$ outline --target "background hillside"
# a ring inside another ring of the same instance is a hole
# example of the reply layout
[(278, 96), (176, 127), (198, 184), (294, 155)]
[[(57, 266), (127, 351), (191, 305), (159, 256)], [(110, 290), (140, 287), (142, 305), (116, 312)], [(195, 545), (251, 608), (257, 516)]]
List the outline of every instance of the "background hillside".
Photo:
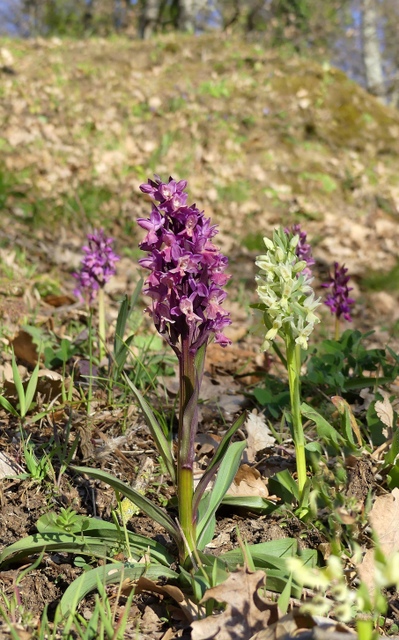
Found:
[[(0, 550), (34, 532), (53, 507), (45, 526), (58, 526), (60, 509), (68, 530), (83, 536), (87, 523), (108, 522), (115, 507), (114, 490), (78, 480), (69, 466), (72, 459), (111, 469), (131, 485), (144, 476), (142, 463), (149, 460), (154, 467), (136, 493), (147, 491), (163, 509), (174, 494), (131, 390), (126, 370), (153, 407), (173, 450), (178, 388), (176, 363), (145, 313), (139, 284), (138, 243), (144, 234), (135, 221), (150, 214), (150, 201), (138, 187), (154, 174), (188, 180), (189, 198), (221, 227), (216, 242), (230, 259), (227, 308), (232, 318), (229, 350), (210, 343), (207, 352), (206, 373), (197, 405), (200, 412), (198, 451), (201, 466), (233, 417), (248, 407), (260, 433), (266, 429), (263, 414), (273, 429), (272, 445), (260, 439), (249, 460), (259, 477), (249, 497), (269, 496), (266, 479), (283, 469), (294, 484), (294, 449), (285, 414), (290, 397), (284, 360), (260, 349), (264, 334), (256, 333), (250, 304), (255, 302), (255, 259), (275, 226), (300, 224), (313, 248), (316, 296), (320, 295), (335, 261), (349, 269), (354, 328), (366, 333), (362, 347), (360, 333), (347, 331), (341, 342), (331, 340), (335, 321), (326, 305), (320, 304), (320, 321), (304, 362), (297, 358), (296, 388), (303, 373), (303, 400), (323, 412), (322, 428), (306, 425), (312, 463), (314, 506), (292, 511), (293, 498), (281, 498), (282, 511), (272, 516), (229, 512), (218, 517), (215, 551), (237, 548), (238, 528), (247, 542), (278, 541), (286, 535), (327, 556), (333, 546), (323, 544), (334, 535), (349, 558), (360, 543), (364, 551), (371, 541), (365, 518), (373, 496), (399, 490), (397, 415), (388, 398), (398, 398), (399, 288), (399, 111), (385, 105), (323, 59), (297, 56), (291, 47), (275, 48), (221, 32), (196, 36), (172, 32), (143, 41), (123, 38), (0, 40), (0, 332), (1, 356), (0, 449), (9, 465), (3, 473), (27, 468), (30, 472), (5, 480), (1, 494)], [(67, 586), (92, 566), (67, 552), (22, 569), (0, 570), (0, 637), (17, 637), (14, 627), (32, 639), (47, 636), (43, 620), (50, 619)], [(116, 274), (106, 286), (105, 333), (97, 332), (100, 306), (91, 310), (73, 294), (87, 232), (102, 228), (115, 239)], [(188, 624), (171, 618), (168, 605), (154, 613), (151, 599), (139, 594), (124, 638), (191, 638)], [(73, 628), (68, 637), (96, 637), (97, 613), (103, 602), (89, 595), (75, 620), (83, 620), (80, 635)], [(165, 529), (134, 510), (130, 525), (136, 533), (165, 540)], [(130, 549), (112, 545), (110, 552), (103, 546), (98, 557), (130, 558)], [(120, 590), (112, 605), (112, 621), (121, 620)], [(51, 637), (65, 637), (63, 619), (57, 619)], [(391, 629), (397, 622), (397, 591), (392, 594)], [(137, 293), (130, 318), (122, 296)], [(341, 318), (335, 329), (343, 331), (350, 325)], [(316, 349), (327, 344), (326, 353), (319, 356)], [(127, 325), (116, 323), (119, 310)], [(338, 358), (329, 356), (339, 342)], [(23, 383), (31, 401), (22, 399)], [(38, 390), (33, 401), (32, 379)], [(270, 482), (271, 501), (277, 498)], [(117, 638), (111, 626), (107, 637)]]
[[(38, 271), (61, 267), (69, 272), (77, 266), (83, 236), (90, 228), (101, 226), (116, 237), (133, 265), (138, 255), (135, 220), (148, 207), (137, 186), (154, 173), (188, 179), (191, 196), (220, 226), (222, 247), (232, 255), (240, 278), (253, 278), (251, 258), (262, 250), (262, 239), (275, 225), (299, 222), (308, 233), (322, 272), (335, 260), (345, 263), (364, 293), (371, 283), (363, 280), (373, 271), (392, 272), (393, 277), (373, 278), (372, 287), (394, 289), (399, 238), (399, 182), (397, 172), (399, 149), (399, 112), (385, 106), (332, 66), (219, 34), (196, 37), (171, 34), (146, 43), (124, 39), (2, 41), (3, 69), (1, 75), (0, 130), (0, 186), (2, 246), (23, 249)], [(396, 320), (396, 297), (382, 292), (372, 294), (370, 309)], [(62, 283), (67, 290), (74, 288), (72, 277)]]

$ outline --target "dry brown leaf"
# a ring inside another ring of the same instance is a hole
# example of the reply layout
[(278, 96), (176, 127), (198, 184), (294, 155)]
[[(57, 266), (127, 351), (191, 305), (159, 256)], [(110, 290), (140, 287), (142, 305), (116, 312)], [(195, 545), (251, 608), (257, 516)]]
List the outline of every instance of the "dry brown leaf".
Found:
[(172, 598), (177, 603), (184, 614), (186, 619), (191, 622), (197, 618), (198, 610), (197, 606), (187, 598), (178, 587), (171, 585), (160, 585), (148, 578), (141, 576), (135, 585), (135, 594), (138, 594), (144, 591), (155, 593)]
[(246, 453), (249, 462), (254, 462), (258, 452), (273, 445), (275, 441), (275, 439), (271, 433), (270, 429), (266, 423), (265, 418), (262, 414), (259, 415), (255, 410), (249, 414), (245, 423), (245, 427), (247, 432), (247, 446)]
[(6, 454), (4, 452), (0, 452), (0, 479), (7, 477), (14, 477), (25, 470), (16, 462)]
[(398, 525), (399, 519), (399, 488), (394, 488), (391, 494), (382, 495), (377, 497), (371, 510), (369, 516), (370, 523), (374, 531), (378, 538), (382, 551), (386, 554), (390, 554), (395, 551), (399, 551), (399, 529)]
[(44, 297), (44, 302), (52, 307), (57, 308), (74, 304), (77, 300), (75, 298), (69, 295), (60, 295), (50, 294)]
[(383, 401), (377, 401), (375, 404), (375, 410), (379, 418), (383, 424), (392, 429), (393, 425), (394, 418), (393, 409), (389, 399), (388, 395), (384, 393), (383, 395), (384, 397)]
[[(377, 497), (371, 510), (369, 516), (369, 520), (374, 532), (377, 537), (380, 547), (383, 553), (388, 556), (399, 550), (399, 529), (398, 525), (399, 517), (399, 488), (394, 488), (391, 494), (382, 495)], [(375, 565), (374, 564), (374, 549), (368, 549), (361, 563), (358, 567), (359, 575), (371, 591), (373, 590)]]
[(27, 332), (21, 329), (19, 332), (11, 342), (16, 358), (31, 367), (33, 367), (37, 364), (38, 360), (38, 352), (37, 347), (34, 343), (31, 335)]
[(219, 602), (225, 602), (227, 606), (224, 612), (192, 623), (192, 640), (210, 640), (214, 638), (218, 640), (250, 640), (254, 634), (276, 621), (278, 616), (277, 604), (267, 602), (259, 596), (258, 591), (265, 583), (265, 573), (261, 571), (251, 572), (245, 567), (230, 575), (226, 581), (215, 587), (207, 590), (202, 600), (201, 605), (212, 598)]
[(257, 469), (246, 464), (242, 464), (238, 470), (233, 482), (226, 495), (239, 496), (259, 496), (266, 499), (269, 495), (268, 490), (262, 478), (260, 473)]

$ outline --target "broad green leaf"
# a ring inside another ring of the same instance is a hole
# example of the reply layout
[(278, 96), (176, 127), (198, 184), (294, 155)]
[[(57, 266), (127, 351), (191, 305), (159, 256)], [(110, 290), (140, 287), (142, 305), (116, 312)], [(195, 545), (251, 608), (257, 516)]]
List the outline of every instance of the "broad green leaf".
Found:
[(176, 476), (175, 465), (169, 443), (162, 429), (154, 415), (151, 408), (140, 392), (133, 383), (127, 376), (124, 376), (126, 381), (137, 399), (146, 419), (146, 421), (156, 445), (171, 478), (173, 483), (176, 483)]
[(238, 468), (242, 453), (246, 446), (246, 441), (231, 444), (224, 456), (221, 464), (213, 487), (210, 492), (210, 497), (205, 511), (202, 517), (197, 524), (197, 544), (199, 549), (202, 549), (204, 545), (204, 540), (203, 536), (208, 526), (210, 520), (211, 520), (224, 497), (234, 478)]
[[(123, 533), (118, 531), (112, 523), (102, 523), (98, 528), (93, 524), (93, 529), (85, 531), (81, 536), (71, 533), (61, 533), (57, 531), (40, 532), (24, 538), (5, 548), (0, 556), (0, 566), (18, 562), (28, 556), (45, 551), (50, 552), (54, 551), (78, 554), (101, 559), (112, 556), (122, 548), (128, 554)], [(130, 554), (140, 561), (144, 554), (148, 554), (157, 562), (168, 566), (175, 560), (160, 543), (128, 531), (129, 548)], [(113, 525), (113, 530), (103, 525)]]
[(333, 426), (320, 414), (310, 406), (303, 402), (300, 407), (302, 415), (311, 420), (316, 424), (317, 434), (321, 438), (328, 444), (333, 444), (338, 447), (345, 444), (345, 440)]
[(276, 509), (278, 505), (274, 502), (268, 500), (259, 496), (231, 496), (227, 495), (222, 499), (222, 504), (234, 508), (247, 510), (254, 513), (265, 514), (270, 513)]
[[(285, 567), (285, 562), (281, 559), (286, 556), (290, 557), (297, 554), (297, 540), (290, 538), (283, 538), (278, 540), (274, 540), (250, 546), (251, 555), (257, 568), (281, 568)], [(243, 562), (243, 558), (242, 550), (238, 548), (227, 552), (220, 556), (229, 566), (234, 567)]]
[(204, 492), (210, 481), (214, 476), (229, 448), (231, 440), (234, 435), (244, 422), (246, 417), (244, 412), (233, 424), (228, 430), (222, 439), (213, 457), (207, 467), (195, 491), (193, 503), (194, 503), (194, 511), (197, 509)]
[[(277, 486), (279, 485), (283, 488), (283, 498), (286, 502), (290, 503), (294, 501), (294, 500), (298, 502), (300, 497), (299, 492), (298, 486), (291, 473), (287, 468), (282, 471), (277, 473), (276, 475), (269, 479), (269, 489), (272, 493), (276, 492), (280, 497), (281, 490), (279, 491), (280, 487)], [(284, 492), (288, 492), (288, 495), (285, 493)]]
[[(203, 548), (212, 541), (215, 532), (216, 526), (216, 514), (213, 514), (213, 517), (209, 518), (208, 523), (204, 530), (202, 531), (201, 542), (201, 547)], [(209, 504), (210, 498), (210, 492), (206, 492), (202, 497), (199, 504), (198, 511), (198, 521), (202, 521), (203, 517), (207, 510)]]
[(16, 563), (30, 555), (42, 552), (44, 550), (49, 551), (56, 551), (82, 554), (99, 558), (105, 558), (112, 550), (112, 545), (115, 546), (115, 541), (109, 543), (98, 538), (85, 536), (80, 537), (70, 534), (62, 534), (58, 533), (35, 534), (28, 536), (5, 548), (0, 556), (0, 567), (11, 562)]
[(178, 545), (180, 546), (182, 542), (181, 534), (177, 526), (166, 512), (144, 496), (110, 474), (101, 470), (84, 467), (79, 467), (71, 466), (72, 469), (79, 473), (86, 474), (91, 477), (107, 484), (122, 495), (126, 497), (151, 518), (166, 529), (170, 535), (174, 538)]
[(75, 610), (79, 602), (90, 592), (96, 589), (98, 584), (99, 579), (103, 585), (119, 583), (126, 579), (132, 581), (137, 580), (143, 575), (152, 580), (156, 580), (160, 578), (176, 579), (178, 576), (174, 571), (166, 567), (152, 564), (148, 566), (141, 563), (131, 563), (127, 564), (119, 563), (115, 563), (102, 566), (84, 573), (69, 586), (62, 597), (60, 604), (61, 609), (64, 614)]
[[(125, 547), (125, 532), (121, 526), (120, 530), (114, 523), (82, 516), (82, 524), (77, 523), (69, 534), (80, 540), (86, 536), (92, 539), (99, 539), (113, 545), (121, 544)], [(146, 553), (150, 553), (151, 558), (162, 564), (170, 565), (174, 561), (174, 557), (169, 554), (164, 546), (158, 542), (127, 530), (126, 531), (131, 551), (137, 552), (140, 556)], [(59, 531), (65, 535), (67, 532), (55, 524), (58, 515), (53, 512), (50, 512), (39, 519), (36, 526), (41, 534), (53, 534)]]
[[(287, 538), (248, 546), (254, 564), (257, 569), (266, 569), (267, 578), (266, 587), (281, 594), (290, 578), (290, 573), (287, 569), (284, 557), (290, 557), (297, 554), (297, 540)], [(244, 563), (244, 559), (241, 549), (235, 549), (220, 556), (221, 560), (225, 561), (231, 570)], [(314, 550), (305, 550), (301, 555), (301, 559), (305, 565), (312, 567), (316, 565), (317, 559), (317, 552)], [(293, 582), (290, 594), (296, 597), (300, 597), (303, 588)]]

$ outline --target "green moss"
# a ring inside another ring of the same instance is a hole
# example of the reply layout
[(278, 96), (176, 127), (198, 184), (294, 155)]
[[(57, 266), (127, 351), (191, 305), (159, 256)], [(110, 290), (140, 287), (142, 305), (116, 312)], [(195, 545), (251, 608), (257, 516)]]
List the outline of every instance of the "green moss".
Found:
[(266, 248), (263, 239), (263, 235), (258, 232), (256, 233), (250, 233), (245, 236), (241, 244), (250, 251), (262, 251)]
[(225, 186), (218, 186), (217, 189), (220, 201), (224, 200), (230, 202), (243, 202), (248, 199), (250, 192), (251, 186), (248, 182), (244, 181), (237, 181)]
[(371, 291), (399, 291), (399, 261), (389, 272), (370, 272), (362, 281), (362, 285), (367, 289)]
[(312, 181), (320, 184), (323, 190), (327, 193), (331, 193), (335, 191), (338, 187), (337, 183), (329, 174), (319, 173), (311, 173), (305, 172), (299, 175), (302, 179)]

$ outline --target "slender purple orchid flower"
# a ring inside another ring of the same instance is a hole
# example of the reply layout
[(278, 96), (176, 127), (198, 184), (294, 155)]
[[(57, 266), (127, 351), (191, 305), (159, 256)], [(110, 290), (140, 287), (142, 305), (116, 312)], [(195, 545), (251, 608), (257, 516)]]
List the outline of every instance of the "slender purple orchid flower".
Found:
[(98, 293), (116, 272), (115, 265), (120, 259), (118, 255), (112, 250), (113, 239), (105, 236), (103, 229), (87, 235), (88, 244), (82, 248), (85, 255), (81, 262), (81, 267), (79, 272), (72, 275), (77, 280), (78, 284), (74, 291), (74, 295), (82, 300), (87, 299), (89, 304), (93, 303)]
[(152, 305), (147, 310), (151, 314), (157, 329), (166, 339), (178, 356), (181, 355), (183, 343), (188, 345), (189, 351), (193, 355), (214, 336), (215, 342), (225, 346), (231, 342), (223, 333), (223, 329), (231, 323), (228, 312), (220, 305), (226, 296), (223, 287), (230, 277), (225, 274), (227, 259), (210, 240), (218, 231), (195, 205), (187, 206), (186, 181), (182, 180), (178, 182), (170, 178), (168, 183), (163, 183), (157, 175), (154, 180), (140, 186), (141, 191), (157, 201), (148, 219), (140, 218), (137, 223), (148, 232), (139, 247), (148, 252), (146, 257), (140, 260), (140, 264), (151, 272), (146, 281), (144, 292), (152, 298)]
[(355, 300), (349, 297), (349, 292), (353, 289), (347, 286), (350, 278), (347, 274), (348, 270), (345, 266), (340, 267), (337, 261), (334, 264), (334, 275), (330, 277), (329, 281), (321, 285), (322, 287), (331, 289), (331, 293), (328, 294), (324, 302), (324, 304), (330, 308), (332, 314), (338, 319), (340, 319), (342, 315), (346, 321), (352, 322), (352, 320), (350, 307), (355, 303)]
[(299, 235), (299, 241), (296, 247), (296, 254), (300, 260), (307, 262), (306, 266), (301, 273), (310, 277), (312, 276), (312, 272), (311, 267), (315, 264), (315, 260), (312, 256), (312, 249), (310, 244), (306, 242), (307, 238), (307, 233), (301, 229), (300, 224), (295, 224), (290, 228), (285, 228), (284, 230), (286, 234)]

